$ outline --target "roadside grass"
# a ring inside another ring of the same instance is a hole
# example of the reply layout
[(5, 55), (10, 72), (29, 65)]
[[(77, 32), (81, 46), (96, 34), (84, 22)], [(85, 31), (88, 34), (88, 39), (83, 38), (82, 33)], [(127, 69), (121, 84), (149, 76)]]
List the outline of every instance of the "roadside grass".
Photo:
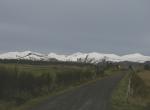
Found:
[(112, 110), (149, 110), (150, 108), (150, 85), (149, 87), (150, 81), (150, 71), (141, 71), (138, 73), (136, 73), (136, 75), (133, 80), (134, 92), (133, 96), (131, 96), (127, 98), (127, 92), (128, 84), (130, 73), (130, 72), (126, 74), (126, 75), (121, 81), (118, 85), (118, 87), (114, 90), (111, 101), (112, 105)]

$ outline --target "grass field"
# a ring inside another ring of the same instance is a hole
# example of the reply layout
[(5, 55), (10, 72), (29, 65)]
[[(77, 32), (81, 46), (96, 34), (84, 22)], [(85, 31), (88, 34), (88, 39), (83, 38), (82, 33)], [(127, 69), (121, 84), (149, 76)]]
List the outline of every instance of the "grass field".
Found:
[(143, 80), (146, 85), (146, 86), (150, 87), (150, 71), (145, 71), (138, 73), (138, 76)]

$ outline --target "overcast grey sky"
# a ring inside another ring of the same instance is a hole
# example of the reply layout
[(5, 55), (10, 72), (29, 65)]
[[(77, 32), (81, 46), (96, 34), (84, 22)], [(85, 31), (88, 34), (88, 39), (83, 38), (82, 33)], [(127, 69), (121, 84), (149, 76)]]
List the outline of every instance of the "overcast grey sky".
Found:
[(46, 52), (71, 53), (79, 51), (82, 52), (92, 52), (94, 51), (108, 53), (124, 54), (138, 52), (142, 53), (146, 55), (150, 55), (150, 0), (0, 0), (0, 52), (15, 51), (19, 51), (30, 50), (40, 52)]

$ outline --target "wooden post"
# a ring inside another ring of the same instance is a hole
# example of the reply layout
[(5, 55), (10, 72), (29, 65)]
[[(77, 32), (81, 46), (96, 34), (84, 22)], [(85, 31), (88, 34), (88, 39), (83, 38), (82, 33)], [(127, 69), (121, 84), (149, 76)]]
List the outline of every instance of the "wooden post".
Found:
[(129, 81), (127, 91), (127, 102), (129, 102), (129, 97), (132, 96), (133, 96), (134, 90), (132, 86), (132, 82), (135, 72), (132, 66), (130, 64), (129, 68), (131, 71), (131, 73), (129, 77)]

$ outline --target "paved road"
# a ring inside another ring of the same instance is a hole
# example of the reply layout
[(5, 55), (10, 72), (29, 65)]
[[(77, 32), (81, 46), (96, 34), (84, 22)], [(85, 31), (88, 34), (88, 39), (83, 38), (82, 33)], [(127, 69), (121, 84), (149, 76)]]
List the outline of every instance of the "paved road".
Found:
[(67, 92), (63, 94), (57, 96), (51, 97), (46, 101), (37, 106), (36, 108), (30, 110), (109, 110), (110, 106), (109, 104), (109, 100), (111, 96), (113, 90), (116, 86), (118, 82), (119, 81), (120, 81), (123, 76), (123, 74), (119, 74), (114, 76), (113, 76), (99, 80), (93, 83), (83, 86), (72, 91)]

